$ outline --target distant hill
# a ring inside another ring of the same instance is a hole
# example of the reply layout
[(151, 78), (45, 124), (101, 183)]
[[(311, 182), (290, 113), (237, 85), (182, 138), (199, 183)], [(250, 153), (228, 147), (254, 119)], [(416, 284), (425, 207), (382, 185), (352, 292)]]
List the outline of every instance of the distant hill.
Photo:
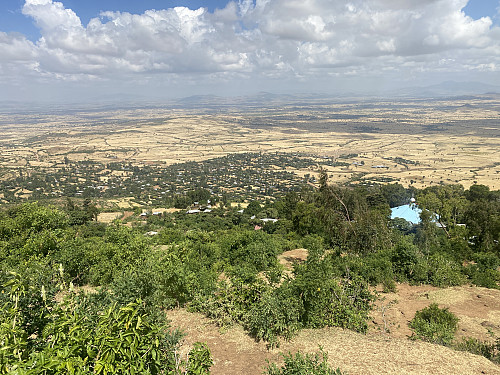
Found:
[(500, 86), (491, 85), (479, 82), (466, 82), (446, 81), (438, 84), (428, 86), (416, 87), (412, 87), (396, 90), (392, 94), (396, 96), (416, 97), (427, 98), (438, 97), (471, 95), (490, 94), (500, 93)]
[(263, 91), (255, 93), (236, 96), (224, 96), (209, 94), (195, 95), (173, 99), (154, 95), (120, 93), (99, 95), (83, 98), (78, 101), (59, 101), (48, 98), (44, 100), (27, 102), (18, 100), (0, 101), (0, 112), (12, 112), (16, 110), (30, 110), (44, 111), (48, 109), (96, 109), (163, 107), (208, 110), (220, 110), (230, 108), (269, 108), (281, 105), (302, 105), (306, 106), (331, 102), (344, 102), (377, 101), (391, 99), (422, 99), (445, 98), (459, 99), (474, 98), (479, 95), (500, 96), (500, 86), (479, 82), (470, 81), (464, 82), (446, 81), (434, 85), (409, 87), (405, 88), (369, 91), (343, 91), (324, 93), (292, 93), (288, 94), (267, 92)]

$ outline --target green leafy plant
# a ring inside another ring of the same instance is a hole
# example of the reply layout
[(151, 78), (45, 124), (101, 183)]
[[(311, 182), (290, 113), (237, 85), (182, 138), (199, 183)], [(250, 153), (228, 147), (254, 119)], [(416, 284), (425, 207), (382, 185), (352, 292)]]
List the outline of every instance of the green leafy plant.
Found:
[(229, 326), (234, 322), (244, 324), (247, 313), (252, 307), (256, 303), (260, 300), (263, 293), (270, 287), (261, 280), (257, 280), (250, 284), (241, 283), (238, 279), (232, 282), (222, 281), (218, 283), (215, 291), (209, 295), (198, 294), (189, 305), (189, 310), (201, 312), (213, 319), (218, 326), (223, 328)]
[[(47, 299), (43, 287), (41, 291), (28, 288), (19, 275), (13, 274), (11, 278), (4, 286), (3, 293), (9, 296), (3, 307), (7, 313), (2, 315), (0, 322), (0, 374), (14, 373), (25, 374), (121, 374), (160, 374), (166, 370), (175, 375), (180, 374), (198, 375), (207, 374), (212, 362), (207, 345), (196, 344), (185, 361), (176, 361), (176, 351), (180, 337), (178, 331), (169, 332), (167, 326), (159, 324), (146, 313), (144, 303), (140, 300), (121, 306), (115, 302), (103, 309), (94, 309), (85, 298), (66, 288), (65, 283), (61, 284), (61, 290), (66, 296), (62, 302)], [(23, 310), (31, 308), (19, 303), (20, 299), (31, 293), (42, 294), (44, 303), (39, 312), (45, 317), (44, 325), (37, 335), (28, 337), (25, 322), (27, 315)]]
[(445, 254), (433, 254), (429, 259), (428, 263), (429, 267), (428, 269), (429, 281), (432, 286), (444, 287), (464, 284), (466, 280), (465, 275), (461, 272), (463, 268), (462, 266)]
[(475, 263), (467, 267), (467, 271), (473, 283), (476, 285), (489, 288), (493, 288), (497, 289), (500, 288), (499, 282), (500, 280), (500, 273), (497, 269), (500, 264), (500, 259), (495, 254), (487, 253), (477, 253), (474, 257)]
[(210, 368), (213, 364), (210, 351), (206, 344), (197, 342), (193, 344), (193, 347), (189, 353), (184, 373), (187, 375), (205, 375), (210, 373)]
[(409, 326), (413, 331), (411, 338), (414, 339), (419, 339), (433, 343), (444, 345), (450, 344), (453, 339), (458, 326), (458, 318), (446, 308), (440, 309), (436, 303), (434, 303), (429, 306), (416, 312), (415, 317), (410, 321)]
[(357, 275), (352, 275), (347, 268), (343, 278), (335, 275), (334, 265), (326, 258), (321, 260), (308, 262), (302, 266), (295, 267), (296, 278), (289, 282), (304, 305), (301, 321), (305, 327), (314, 328), (329, 326), (335, 326), (354, 330), (358, 332), (366, 332), (368, 315), (371, 309), (374, 296), (371, 292), (366, 281)]
[(290, 288), (281, 288), (265, 292), (261, 298), (249, 311), (245, 318), (245, 324), (251, 335), (258, 340), (263, 340), (267, 342), (269, 347), (279, 347), (279, 336), (287, 340), (291, 339), (301, 327), (300, 317), (302, 312), (302, 305), (300, 299), (295, 296)]

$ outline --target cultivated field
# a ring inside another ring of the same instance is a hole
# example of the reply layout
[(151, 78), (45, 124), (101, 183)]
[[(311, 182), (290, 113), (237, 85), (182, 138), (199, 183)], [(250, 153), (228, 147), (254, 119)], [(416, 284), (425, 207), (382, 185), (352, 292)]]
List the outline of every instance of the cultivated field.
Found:
[[(136, 165), (155, 164), (165, 165), (179, 162), (204, 160), (229, 154), (254, 151), (302, 153), (332, 157), (351, 165), (328, 168), (332, 181), (399, 182), (406, 186), (412, 184), (418, 188), (441, 183), (460, 183), (467, 187), (474, 183), (485, 184), (494, 189), (500, 189), (500, 96), (491, 95), (446, 100), (366, 101), (340, 102), (313, 100), (297, 103), (281, 103), (239, 108), (213, 106), (205, 109), (166, 108), (162, 107), (109, 110), (100, 109), (70, 112), (36, 113), (0, 113), (0, 167), (5, 178), (14, 176), (19, 169), (28, 170), (35, 167), (55, 168), (65, 162), (90, 160), (108, 163), (115, 161), (128, 161)], [(299, 175), (312, 172), (296, 170)]]

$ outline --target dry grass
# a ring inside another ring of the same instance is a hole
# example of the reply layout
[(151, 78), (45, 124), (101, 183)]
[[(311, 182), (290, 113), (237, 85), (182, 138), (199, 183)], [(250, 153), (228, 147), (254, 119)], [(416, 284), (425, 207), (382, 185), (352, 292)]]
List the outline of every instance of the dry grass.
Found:
[[(236, 374), (253, 375), (261, 374), (268, 361), (281, 361), (280, 353), (301, 351), (308, 353), (317, 352), (320, 346), (328, 353), (329, 363), (350, 375), (408, 374), (429, 375), (441, 374), (448, 375), (500, 374), (500, 367), (483, 357), (464, 352), (458, 352), (446, 347), (417, 341), (412, 341), (407, 338), (411, 333), (407, 325), (417, 311), (436, 301), (441, 307), (447, 307), (460, 318), (458, 337), (467, 336), (485, 340), (491, 339), (491, 333), (500, 336), (500, 291), (477, 287), (466, 286), (441, 289), (427, 285), (417, 286), (398, 284), (397, 293), (383, 294), (377, 303), (377, 307), (386, 306), (384, 319), (381, 309), (376, 307), (373, 313), (373, 322), (367, 335), (337, 328), (311, 329), (303, 330), (289, 342), (283, 342), (279, 349), (267, 350), (265, 343), (257, 342), (247, 335), (240, 326), (236, 325), (222, 332), (208, 319), (199, 313), (189, 313), (183, 309), (168, 311), (167, 316), (172, 322), (172, 326), (181, 328), (187, 335), (185, 340), (187, 345), (199, 341), (206, 342), (211, 349), (215, 364), (212, 370), (215, 375), (231, 375)], [(286, 267), (297, 261), (304, 261), (308, 254), (302, 249), (297, 249), (283, 254), (279, 261)], [(381, 328), (385, 322), (390, 329), (387, 333)]]
[(299, 248), (301, 249), (296, 249), (284, 252), (282, 254), (278, 255), (278, 259), (279, 263), (283, 266), (285, 270), (292, 270), (295, 263), (304, 262), (307, 258), (308, 254), (308, 250), (303, 248)]
[(123, 212), (103, 212), (98, 214), (97, 221), (103, 223), (108, 223), (108, 224), (119, 218), (123, 216)]
[(463, 286), (440, 289), (430, 286), (410, 286), (406, 284), (399, 284), (397, 293), (382, 294), (373, 313), (373, 329), (383, 332), (385, 327), (389, 329), (391, 336), (403, 338), (411, 335), (411, 331), (406, 324), (414, 317), (416, 311), (424, 308), (435, 302), (441, 307), (446, 307), (459, 317), (459, 327), (457, 337), (473, 337), (478, 339), (491, 341), (493, 336), (500, 337), (500, 290), (496, 290), (472, 286)]

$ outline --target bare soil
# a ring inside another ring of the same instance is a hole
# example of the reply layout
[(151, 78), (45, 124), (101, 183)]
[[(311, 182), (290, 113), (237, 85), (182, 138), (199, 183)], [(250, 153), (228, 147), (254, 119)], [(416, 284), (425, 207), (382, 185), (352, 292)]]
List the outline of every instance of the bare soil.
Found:
[(459, 329), (456, 337), (472, 337), (486, 341), (491, 340), (495, 337), (500, 337), (500, 290), (490, 289), (472, 286), (463, 286), (441, 289), (427, 285), (417, 286), (412, 286), (405, 284), (398, 284), (396, 293), (381, 294), (372, 313), (373, 319), (373, 329), (383, 332), (388, 330), (392, 337), (404, 338), (411, 335), (411, 331), (408, 326), (408, 322), (414, 317), (416, 311), (424, 308), (432, 303), (436, 303), (442, 308), (447, 308), (459, 317)]
[(102, 212), (98, 214), (97, 221), (103, 223), (108, 223), (108, 224), (119, 218), (123, 216), (123, 212)]

